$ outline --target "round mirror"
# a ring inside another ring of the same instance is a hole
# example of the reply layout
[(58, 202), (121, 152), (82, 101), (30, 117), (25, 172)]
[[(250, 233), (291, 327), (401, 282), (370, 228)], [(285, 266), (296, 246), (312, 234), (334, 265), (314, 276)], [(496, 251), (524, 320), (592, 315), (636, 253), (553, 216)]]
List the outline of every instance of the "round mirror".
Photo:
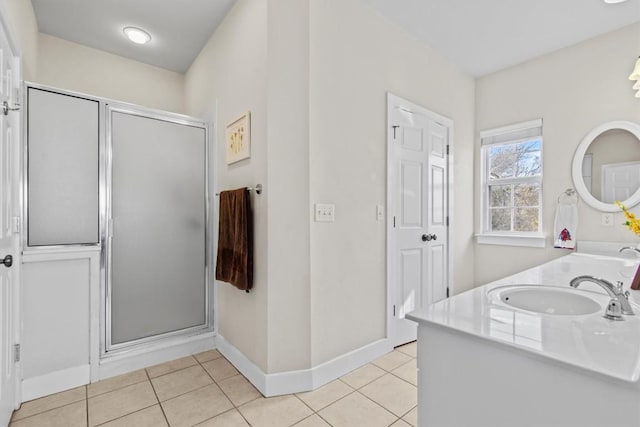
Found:
[(578, 193), (587, 204), (600, 211), (611, 212), (619, 211), (614, 201), (620, 201), (628, 207), (636, 205), (640, 200), (640, 124), (626, 121), (614, 121), (599, 126), (589, 132), (581, 142), (577, 149), (573, 160), (572, 173), (574, 184)]

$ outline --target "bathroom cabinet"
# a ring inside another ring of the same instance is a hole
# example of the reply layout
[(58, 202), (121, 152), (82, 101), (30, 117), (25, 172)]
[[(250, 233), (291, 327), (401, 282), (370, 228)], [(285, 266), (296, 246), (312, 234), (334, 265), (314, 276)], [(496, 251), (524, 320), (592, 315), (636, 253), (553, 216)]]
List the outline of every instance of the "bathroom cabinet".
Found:
[(596, 285), (584, 287), (601, 306), (602, 310), (586, 315), (541, 314), (497, 304), (490, 294), (496, 287), (526, 284), (567, 287), (572, 277), (586, 274), (624, 282), (627, 288), (638, 264), (636, 260), (581, 254), (572, 254), (523, 272), (480, 287), (410, 314), (410, 318), (418, 322), (418, 422), (420, 427), (535, 427), (603, 427), (637, 427), (640, 423), (640, 307), (637, 293), (631, 294), (631, 301), (638, 315), (625, 317), (625, 321), (615, 322), (604, 319), (602, 315), (609, 298)]

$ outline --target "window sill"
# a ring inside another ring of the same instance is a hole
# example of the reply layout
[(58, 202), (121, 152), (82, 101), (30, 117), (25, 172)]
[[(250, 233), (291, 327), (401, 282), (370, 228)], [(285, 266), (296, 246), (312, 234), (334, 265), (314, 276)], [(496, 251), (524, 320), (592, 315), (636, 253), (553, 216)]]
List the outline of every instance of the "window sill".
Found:
[(546, 236), (543, 234), (529, 234), (525, 235), (511, 234), (476, 234), (475, 236), (478, 244), (513, 246), (527, 247), (546, 248)]

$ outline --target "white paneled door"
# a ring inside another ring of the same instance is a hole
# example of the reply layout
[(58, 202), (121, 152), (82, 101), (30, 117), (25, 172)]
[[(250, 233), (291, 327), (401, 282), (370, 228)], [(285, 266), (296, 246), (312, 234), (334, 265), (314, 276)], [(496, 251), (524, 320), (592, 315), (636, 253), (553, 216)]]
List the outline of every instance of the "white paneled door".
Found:
[(451, 124), (425, 109), (400, 98), (389, 95), (389, 182), (388, 201), (389, 223), (388, 243), (389, 294), (392, 316), (390, 323), (390, 334), (394, 347), (416, 339), (416, 323), (405, 319), (406, 314), (447, 297), (448, 281), (448, 206), (448, 149)]
[(619, 163), (602, 165), (602, 195), (601, 200), (606, 203), (613, 203), (619, 200), (626, 200), (632, 196), (640, 187), (640, 162), (627, 162), (623, 163)]
[(18, 61), (14, 54), (5, 28), (0, 19), (0, 222), (0, 284), (0, 425), (7, 425), (17, 402), (16, 348), (18, 325), (16, 314), (18, 305), (17, 274), (19, 251), (17, 234), (14, 229), (17, 216), (17, 191), (18, 137), (20, 118), (19, 111), (15, 109), (18, 103), (19, 73)]

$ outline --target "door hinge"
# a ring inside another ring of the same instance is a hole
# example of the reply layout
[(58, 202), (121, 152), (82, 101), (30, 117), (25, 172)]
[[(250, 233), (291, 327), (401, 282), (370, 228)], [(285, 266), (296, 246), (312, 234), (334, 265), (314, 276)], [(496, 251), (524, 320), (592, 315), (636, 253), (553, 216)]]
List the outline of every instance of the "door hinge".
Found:
[(446, 225), (448, 228), (449, 224), (449, 216), (447, 216), (446, 219)]
[(396, 314), (396, 305), (393, 305), (393, 315), (395, 318)]
[(450, 153), (450, 146), (448, 143), (446, 146), (446, 155), (449, 155)]
[(21, 95), (21, 91), (19, 87), (15, 88), (14, 87), (14, 92), (13, 96), (14, 101), (14, 105), (20, 105)]
[(15, 215), (12, 219), (12, 232), (15, 233), (19, 233), (20, 231), (20, 217), (16, 216)]
[(395, 229), (396, 225), (396, 218), (397, 217), (393, 216), (393, 226)]
[(392, 125), (393, 133), (393, 138), (395, 141), (396, 137), (396, 129), (400, 127), (399, 125), (394, 125), (393, 127)]
[(16, 363), (20, 361), (21, 355), (21, 348), (20, 344), (14, 344), (14, 363)]
[(446, 289), (446, 298), (449, 298), (450, 296), (450, 290), (448, 286)]

